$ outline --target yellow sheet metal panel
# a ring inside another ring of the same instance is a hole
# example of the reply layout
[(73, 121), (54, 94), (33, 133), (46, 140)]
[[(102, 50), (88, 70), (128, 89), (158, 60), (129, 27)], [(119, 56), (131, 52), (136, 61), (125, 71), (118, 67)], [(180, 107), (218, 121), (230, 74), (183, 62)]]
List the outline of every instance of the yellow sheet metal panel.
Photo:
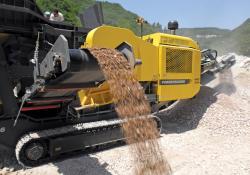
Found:
[(142, 64), (136, 67), (135, 72), (137, 77), (139, 81), (157, 81), (158, 79), (159, 73), (158, 75), (159, 69), (159, 59), (158, 48), (149, 43), (147, 43), (141, 40), (138, 41), (140, 41), (139, 52), (139, 57), (138, 57), (142, 62)]
[(88, 48), (98, 47), (101, 48), (114, 48), (118, 47), (121, 43), (125, 42), (128, 43), (133, 46), (133, 49), (135, 56), (138, 56), (138, 42), (137, 38), (132, 31), (131, 31), (127, 29), (109, 26), (106, 26), (104, 25), (93, 30), (88, 33), (86, 40), (83, 47)]
[(158, 47), (160, 44), (160, 36), (163, 34), (161, 33), (156, 33), (152, 34), (143, 36), (143, 38), (142, 39), (147, 42), (152, 44)]
[(192, 98), (194, 96), (199, 92), (200, 88), (200, 51), (196, 49), (182, 47), (170, 46), (159, 46), (159, 75), (160, 75), (158, 83), (158, 90), (157, 94), (160, 102), (164, 101), (184, 99)]
[(110, 94), (110, 90), (108, 84), (105, 82), (98, 87), (94, 88), (80, 90), (78, 93), (78, 95), (80, 102), (81, 106), (84, 108), (96, 107), (104, 105), (111, 104), (112, 102), (112, 95)]
[(153, 80), (157, 81), (158, 71), (158, 48), (150, 43), (147, 42), (136, 36), (134, 33), (127, 29), (115, 27), (107, 26), (101, 26), (91, 31), (88, 35), (85, 44), (81, 47), (86, 48), (98, 47), (101, 48), (116, 48), (121, 44), (125, 42), (125, 43), (129, 44), (132, 48), (135, 59), (140, 60), (141, 60), (142, 64), (136, 66), (134, 71), (136, 76), (139, 81), (153, 81)]
[(188, 47), (196, 49), (199, 49), (199, 47), (196, 41), (195, 41), (190, 38), (182, 36), (168, 34), (158, 33), (154, 33), (156, 34), (147, 35), (143, 37), (143, 39), (149, 42), (151, 41), (155, 46), (166, 45), (178, 46), (183, 47)]

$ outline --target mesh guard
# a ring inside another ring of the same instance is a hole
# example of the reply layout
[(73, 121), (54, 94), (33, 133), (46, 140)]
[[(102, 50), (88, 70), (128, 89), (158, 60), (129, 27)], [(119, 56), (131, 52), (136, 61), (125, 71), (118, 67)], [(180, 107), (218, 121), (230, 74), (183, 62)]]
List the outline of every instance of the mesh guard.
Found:
[(192, 73), (192, 51), (187, 50), (183, 50), (173, 49), (168, 48), (167, 50), (166, 48), (166, 72), (169, 73)]

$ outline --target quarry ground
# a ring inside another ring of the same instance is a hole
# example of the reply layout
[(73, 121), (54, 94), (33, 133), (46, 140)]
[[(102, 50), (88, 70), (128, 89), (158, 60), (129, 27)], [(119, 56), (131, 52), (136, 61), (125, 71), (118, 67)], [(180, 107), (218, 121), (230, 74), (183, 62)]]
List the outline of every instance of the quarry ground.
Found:
[[(177, 103), (168, 110), (162, 111), (160, 115), (163, 123), (163, 128), (161, 136), (159, 140), (163, 151), (167, 158), (171, 166), (174, 175), (201, 175), (205, 174), (218, 175), (250, 175), (250, 59), (242, 56), (236, 56), (237, 61), (236, 65), (216, 77), (206, 75), (203, 80), (203, 86), (200, 93), (194, 99), (181, 101)], [(75, 158), (53, 163), (30, 169), (25, 170), (18, 166), (10, 153), (1, 150), (0, 159), (0, 174), (23, 175), (23, 174), (34, 175), (46, 175), (44, 174), (55, 175), (61, 174), (68, 175), (108, 175), (112, 174), (117, 175), (129, 175), (134, 173), (133, 165), (128, 146), (122, 146), (92, 154), (79, 156)]]

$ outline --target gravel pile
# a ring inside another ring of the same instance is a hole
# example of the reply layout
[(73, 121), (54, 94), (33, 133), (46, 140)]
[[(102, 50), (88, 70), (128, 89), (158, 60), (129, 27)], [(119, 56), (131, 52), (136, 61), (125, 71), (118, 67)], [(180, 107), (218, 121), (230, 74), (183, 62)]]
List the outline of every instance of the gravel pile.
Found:
[[(250, 75), (249, 58), (236, 55), (237, 63), (230, 69), (215, 77), (206, 77), (206, 83), (201, 89), (200, 93), (193, 99), (180, 101), (169, 109), (161, 112), (160, 116), (163, 122), (163, 132), (159, 140), (163, 154), (167, 156), (174, 175), (236, 175), (250, 175), (250, 91)], [(124, 175), (133, 174), (134, 161), (132, 157), (128, 146), (123, 146), (112, 149), (85, 156), (81, 156), (76, 158), (27, 170), (17, 170), (9, 174), (16, 174), (20, 175), (25, 174), (35, 175), (52, 174), (79, 175), (83, 174), (98, 175)], [(9, 167), (5, 168), (0, 172), (4, 172)]]

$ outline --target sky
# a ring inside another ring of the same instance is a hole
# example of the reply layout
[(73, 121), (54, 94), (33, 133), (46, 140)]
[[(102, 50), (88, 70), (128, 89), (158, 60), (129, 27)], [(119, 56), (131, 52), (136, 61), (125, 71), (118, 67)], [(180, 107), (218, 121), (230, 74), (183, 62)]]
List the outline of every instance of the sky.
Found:
[(163, 26), (167, 26), (168, 21), (173, 20), (178, 20), (180, 28), (206, 27), (215, 27), (227, 29), (233, 29), (237, 27), (250, 17), (250, 0), (107, 0), (107, 1), (116, 3), (120, 3), (124, 8), (137, 14), (145, 18), (150, 23), (156, 22), (160, 22)]

